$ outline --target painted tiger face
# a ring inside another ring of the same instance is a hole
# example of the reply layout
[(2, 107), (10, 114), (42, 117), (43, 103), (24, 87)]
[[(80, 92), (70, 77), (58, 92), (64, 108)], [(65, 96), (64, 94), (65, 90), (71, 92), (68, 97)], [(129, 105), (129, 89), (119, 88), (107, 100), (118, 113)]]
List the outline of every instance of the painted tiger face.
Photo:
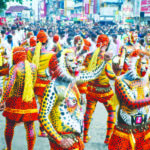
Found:
[(79, 72), (79, 69), (76, 56), (75, 57), (75, 53), (68, 53), (66, 56), (66, 66), (69, 72), (73, 77), (78, 76)]
[(139, 58), (141, 59), (138, 59), (136, 66), (137, 64), (136, 69), (137, 67), (137, 73), (139, 77), (144, 77), (146, 74), (148, 70), (148, 63), (149, 65), (148, 59), (144, 58)]

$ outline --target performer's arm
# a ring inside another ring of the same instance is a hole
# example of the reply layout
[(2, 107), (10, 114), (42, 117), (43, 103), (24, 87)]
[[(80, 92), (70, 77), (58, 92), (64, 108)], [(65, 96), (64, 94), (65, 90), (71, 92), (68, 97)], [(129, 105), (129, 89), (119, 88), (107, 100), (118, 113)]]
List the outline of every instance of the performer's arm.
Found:
[(116, 79), (115, 84), (115, 90), (118, 97), (120, 101), (126, 104), (126, 106), (132, 109), (140, 108), (145, 106), (150, 105), (150, 97), (146, 98), (140, 100), (134, 99), (130, 88), (122, 81), (120, 79)]
[(119, 51), (120, 60), (119, 65), (122, 69), (124, 64), (126, 52), (126, 48), (122, 47), (121, 47)]
[(105, 72), (108, 78), (112, 80), (113, 80), (117, 77), (116, 76), (112, 69), (112, 60), (111, 60), (107, 62), (105, 68)]
[(99, 78), (99, 76), (103, 70), (105, 66), (106, 62), (105, 60), (100, 66), (96, 67), (96, 69), (92, 71), (89, 72), (87, 71), (83, 73), (80, 73), (78, 77), (76, 78), (77, 84), (83, 83), (89, 81), (96, 79), (98, 76)]
[(2, 98), (1, 102), (4, 103), (6, 100), (8, 96), (9, 98), (9, 94), (15, 83), (16, 78), (17, 74), (17, 66), (13, 66), (10, 71), (9, 76), (9, 78), (4, 92)]
[(50, 121), (49, 119), (49, 115), (51, 111), (52, 110), (54, 105), (57, 100), (57, 95), (54, 88), (54, 84), (52, 81), (47, 87), (45, 91), (45, 95), (43, 99), (41, 109), (40, 107), (40, 112), (39, 116), (40, 118), (40, 122), (43, 126), (45, 130), (48, 134), (51, 137), (59, 144), (61, 142), (62, 138), (53, 127), (53, 126)]
[(86, 70), (87, 69), (89, 64), (92, 57), (92, 54), (94, 53), (91, 53), (87, 54), (87, 55), (82, 65), (85, 66)]

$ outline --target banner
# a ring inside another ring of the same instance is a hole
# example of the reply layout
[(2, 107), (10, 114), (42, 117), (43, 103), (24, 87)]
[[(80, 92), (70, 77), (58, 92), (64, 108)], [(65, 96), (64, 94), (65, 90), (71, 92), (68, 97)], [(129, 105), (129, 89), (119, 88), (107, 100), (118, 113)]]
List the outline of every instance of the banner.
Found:
[(40, 9), (39, 7), (40, 11), (40, 16), (41, 18), (46, 17), (46, 1), (44, 0), (45, 1), (41, 1), (40, 4)]
[(90, 13), (89, 10), (90, 12), (89, 8), (90, 10), (89, 0), (84, 0), (83, 2), (85, 10), (84, 11), (85, 14), (89, 14)]
[(150, 0), (142, 0), (141, 3), (141, 12), (145, 12), (145, 15), (149, 15), (150, 13)]
[(93, 13), (96, 14), (97, 12), (97, 0), (94, 0), (93, 7)]
[(89, 14), (89, 4), (85, 4), (85, 14)]

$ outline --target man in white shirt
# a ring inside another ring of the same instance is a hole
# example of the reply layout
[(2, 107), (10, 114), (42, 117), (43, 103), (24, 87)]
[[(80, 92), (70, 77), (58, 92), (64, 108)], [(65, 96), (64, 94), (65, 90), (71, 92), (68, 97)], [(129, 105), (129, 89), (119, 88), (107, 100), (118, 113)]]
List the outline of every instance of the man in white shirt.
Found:
[[(16, 43), (17, 45), (18, 46), (19, 46), (20, 40), (18, 35), (16, 31), (16, 27), (12, 26), (14, 27), (11, 28), (12, 32), (11, 31), (13, 39), (13, 44)], [(16, 46), (16, 45), (15, 44), (15, 46)]]
[(110, 45), (108, 51), (112, 51), (113, 52), (113, 56), (114, 56), (118, 55), (119, 49), (121, 46), (121, 42), (117, 39), (117, 35), (115, 34), (112, 35), (112, 41), (111, 39)]
[(92, 52), (96, 50), (97, 49), (96, 45), (97, 35), (95, 33), (91, 33), (91, 38), (89, 40), (91, 44), (90, 48), (90, 52)]
[(59, 41), (62, 48), (66, 46), (67, 44), (67, 40), (65, 36), (65, 32), (63, 31), (61, 31), (60, 33), (59, 31), (60, 39)]
[(48, 32), (48, 37), (47, 50), (51, 51), (53, 47), (53, 33), (50, 29)]
[(12, 52), (13, 48), (18, 46), (17, 42), (14, 40), (12, 35), (8, 35), (7, 37), (7, 41), (6, 39), (3, 46), (5, 48), (8, 60), (9, 67), (13, 66), (12, 65)]

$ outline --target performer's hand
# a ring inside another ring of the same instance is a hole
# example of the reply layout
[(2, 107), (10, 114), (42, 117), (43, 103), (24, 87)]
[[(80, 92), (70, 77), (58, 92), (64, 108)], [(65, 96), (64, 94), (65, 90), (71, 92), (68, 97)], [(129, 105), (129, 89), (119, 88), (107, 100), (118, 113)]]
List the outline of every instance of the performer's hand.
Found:
[(0, 97), (2, 95), (3, 91), (2, 87), (1, 89), (0, 87)]
[(60, 144), (59, 144), (62, 148), (67, 149), (71, 147), (71, 145), (72, 147), (74, 143), (73, 139), (69, 138), (65, 139), (62, 139)]
[(113, 53), (111, 52), (106, 52), (104, 55), (104, 60), (107, 61), (111, 60), (113, 56)]
[(5, 103), (0, 103), (0, 111), (3, 111), (5, 108)]
[(10, 58), (8, 56), (4, 56), (5, 60), (6, 59)]

